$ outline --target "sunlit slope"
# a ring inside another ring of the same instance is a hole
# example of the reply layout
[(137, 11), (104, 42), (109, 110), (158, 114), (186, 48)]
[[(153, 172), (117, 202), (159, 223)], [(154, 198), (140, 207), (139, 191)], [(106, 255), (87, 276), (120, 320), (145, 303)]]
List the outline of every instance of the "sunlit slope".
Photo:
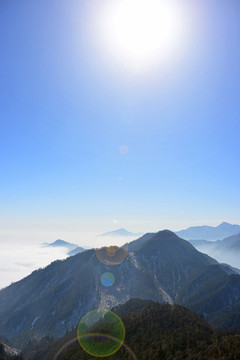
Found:
[(20, 350), (17, 349), (13, 347), (3, 339), (0, 338), (0, 360), (23, 360), (22, 354), (21, 354)]

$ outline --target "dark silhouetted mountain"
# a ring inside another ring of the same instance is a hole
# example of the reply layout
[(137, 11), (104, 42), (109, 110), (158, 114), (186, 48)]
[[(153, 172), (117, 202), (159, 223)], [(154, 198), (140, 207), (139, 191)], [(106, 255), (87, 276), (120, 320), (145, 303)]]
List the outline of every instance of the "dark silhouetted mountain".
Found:
[[(182, 288), (179, 294), (179, 301), (190, 309), (199, 313), (204, 314), (205, 318), (211, 322), (214, 313), (219, 312), (227, 308), (234, 312), (234, 307), (240, 300), (240, 276), (236, 274), (228, 274), (222, 266), (214, 265), (203, 269), (189, 280)], [(228, 297), (229, 291), (232, 295)], [(234, 327), (233, 323), (230, 327)], [(240, 329), (240, 323), (238, 325)], [(214, 325), (217, 325), (213, 322)]]
[(224, 222), (219, 225), (215, 227), (209, 226), (200, 226), (190, 227), (187, 229), (175, 232), (178, 236), (186, 240), (211, 240), (209, 241), (221, 240), (229, 236), (235, 235), (239, 233), (240, 233), (240, 225), (233, 225), (226, 222)]
[(133, 241), (128, 244), (128, 248), (129, 252), (133, 252), (138, 251), (151, 237), (155, 234), (153, 233), (147, 233), (145, 234), (136, 240)]
[(239, 329), (240, 327), (240, 301), (232, 306), (229, 306), (221, 310), (214, 312), (209, 315), (208, 320), (212, 323), (218, 328), (225, 329)]
[(143, 234), (139, 233), (134, 233), (130, 232), (123, 228), (118, 229), (113, 231), (108, 232), (98, 235), (99, 236), (123, 236), (125, 237), (132, 236), (130, 237), (137, 236), (135, 237), (140, 236)]
[[(134, 242), (135, 251), (129, 251), (127, 257), (120, 265), (112, 266), (105, 265), (99, 261), (93, 249), (82, 252), (63, 261), (56, 261), (44, 269), (34, 271), (31, 275), (16, 283), (0, 291), (0, 333), (7, 337), (16, 346), (22, 346), (30, 339), (39, 340), (46, 336), (61, 337), (68, 331), (76, 327), (81, 317), (89, 311), (99, 308), (110, 309), (133, 298), (148, 299), (162, 303), (176, 303), (183, 304), (211, 320), (211, 314), (236, 305), (240, 300), (240, 276), (225, 270), (213, 259), (206, 255), (199, 252), (188, 242), (180, 238), (171, 231), (165, 230), (139, 239), (139, 246)], [(115, 278), (114, 286), (106, 287), (100, 281), (101, 275), (106, 272), (112, 272)]]
[[(240, 358), (240, 338), (239, 334), (222, 332), (216, 331), (200, 316), (184, 307), (177, 305), (160, 304), (149, 301), (137, 299), (133, 299), (124, 304), (112, 309), (115, 312), (122, 318), (126, 333), (124, 342), (135, 355), (135, 358), (139, 360), (162, 360), (179, 359), (195, 360), (232, 359), (236, 360)], [(27, 360), (51, 360), (58, 351), (65, 343), (76, 337), (76, 328), (73, 331), (57, 341), (46, 344), (46, 339), (34, 346), (31, 342), (25, 349), (24, 354)], [(89, 356), (81, 347), (77, 341), (75, 341), (63, 351), (57, 360), (89, 360)], [(133, 359), (123, 346), (113, 355), (108, 357), (109, 360), (118, 360)]]

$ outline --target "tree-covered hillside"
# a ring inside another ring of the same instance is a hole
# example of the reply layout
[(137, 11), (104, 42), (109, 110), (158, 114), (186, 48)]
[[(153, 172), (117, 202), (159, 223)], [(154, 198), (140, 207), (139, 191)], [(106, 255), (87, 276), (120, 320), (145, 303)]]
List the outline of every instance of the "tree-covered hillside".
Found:
[[(123, 305), (119, 306), (113, 310), (122, 317), (126, 332), (125, 341), (126, 347), (122, 346), (120, 350), (107, 358), (110, 360), (123, 360), (127, 359), (150, 360), (159, 359), (178, 360), (182, 359), (201, 360), (207, 359), (240, 360), (240, 334), (232, 332), (222, 332), (215, 330), (205, 322), (203, 318), (195, 313), (179, 305), (174, 305), (162, 304), (134, 299)], [(37, 344), (30, 343), (25, 350), (25, 360), (52, 360), (63, 344), (76, 337), (76, 330), (75, 330), (56, 342), (52, 342), (48, 339), (41, 343)], [(82, 349), (76, 340), (71, 345), (67, 346), (61, 354), (56, 360), (95, 360), (100, 358), (89, 355)]]

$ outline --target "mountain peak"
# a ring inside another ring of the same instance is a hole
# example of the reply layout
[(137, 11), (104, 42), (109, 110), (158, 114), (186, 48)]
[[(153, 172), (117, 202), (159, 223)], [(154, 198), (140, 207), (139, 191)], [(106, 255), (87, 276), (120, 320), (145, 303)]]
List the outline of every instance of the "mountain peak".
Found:
[(146, 246), (147, 246), (152, 243), (151, 247), (152, 246), (158, 246), (157, 243), (163, 241), (169, 243), (173, 240), (178, 241), (182, 241), (175, 233), (169, 230), (165, 229), (166, 230), (161, 230), (155, 233), (147, 233), (142, 236), (136, 240), (130, 242), (128, 245), (129, 252), (133, 252), (137, 251)]
[(130, 232), (124, 228), (120, 228), (118, 229), (98, 235), (101, 236), (139, 236), (143, 234), (140, 233), (136, 233)]
[[(176, 249), (179, 253), (183, 253), (185, 254), (189, 252), (190, 254), (195, 253), (194, 247), (184, 240), (179, 237), (173, 232), (169, 230), (161, 230), (160, 232), (147, 234), (131, 243), (135, 246), (132, 246), (130, 242), (129, 247), (130, 251), (136, 251), (140, 250), (141, 252), (152, 253), (158, 253), (160, 250), (161, 255), (166, 254), (163, 256), (170, 256), (172, 254), (176, 255)], [(140, 246), (137, 246), (139, 242)]]
[(211, 226), (200, 226), (190, 227), (186, 229), (179, 231), (176, 232), (176, 234), (184, 239), (189, 240), (208, 240), (210, 241), (221, 240), (229, 236), (235, 235), (239, 233), (240, 233), (240, 225), (234, 225), (226, 222), (222, 222), (222, 223), (215, 227)]
[(41, 244), (45, 247), (64, 247), (70, 250), (72, 250), (78, 247), (78, 245), (71, 243), (68, 242), (61, 239), (57, 239), (57, 240), (51, 243), (47, 243)]
[(239, 227), (239, 225), (233, 224), (227, 222), (223, 222), (216, 227), (216, 228), (231, 229), (231, 228), (235, 229)]
[(118, 232), (129, 233), (125, 228), (120, 228), (116, 230)]
[(52, 243), (51, 243), (48, 245), (55, 246), (61, 246), (69, 243), (67, 243), (67, 242), (61, 239), (58, 239)]
[(166, 237), (173, 238), (178, 238), (178, 236), (173, 231), (166, 229), (158, 231), (155, 235), (162, 235), (160, 236), (165, 235)]

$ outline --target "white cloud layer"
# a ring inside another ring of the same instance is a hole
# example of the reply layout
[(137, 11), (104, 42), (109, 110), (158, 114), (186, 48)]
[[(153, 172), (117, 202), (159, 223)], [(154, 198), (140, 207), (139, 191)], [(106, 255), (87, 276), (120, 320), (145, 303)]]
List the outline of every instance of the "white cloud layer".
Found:
[[(45, 267), (57, 259), (64, 259), (68, 257), (68, 248), (55, 247), (51, 248), (40, 245), (45, 242), (54, 242), (57, 238), (57, 234), (49, 233), (50, 234), (24, 233), (25, 232), (13, 233), (6, 233), (2, 234), (0, 232), (0, 244), (1, 248), (0, 257), (0, 289), (9, 285), (13, 282), (18, 281), (32, 273), (34, 270)], [(136, 237), (99, 237), (91, 233), (75, 233), (66, 233), (62, 239), (85, 248), (91, 248), (114, 245), (122, 246), (125, 243), (134, 240)]]
[(46, 266), (55, 260), (59, 259), (63, 259), (67, 257), (67, 248), (53, 248), (41, 247), (41, 245), (26, 245), (10, 243), (1, 243), (0, 264), (0, 289), (9, 285), (13, 282), (20, 280), (28, 275), (33, 271), (39, 268)]

